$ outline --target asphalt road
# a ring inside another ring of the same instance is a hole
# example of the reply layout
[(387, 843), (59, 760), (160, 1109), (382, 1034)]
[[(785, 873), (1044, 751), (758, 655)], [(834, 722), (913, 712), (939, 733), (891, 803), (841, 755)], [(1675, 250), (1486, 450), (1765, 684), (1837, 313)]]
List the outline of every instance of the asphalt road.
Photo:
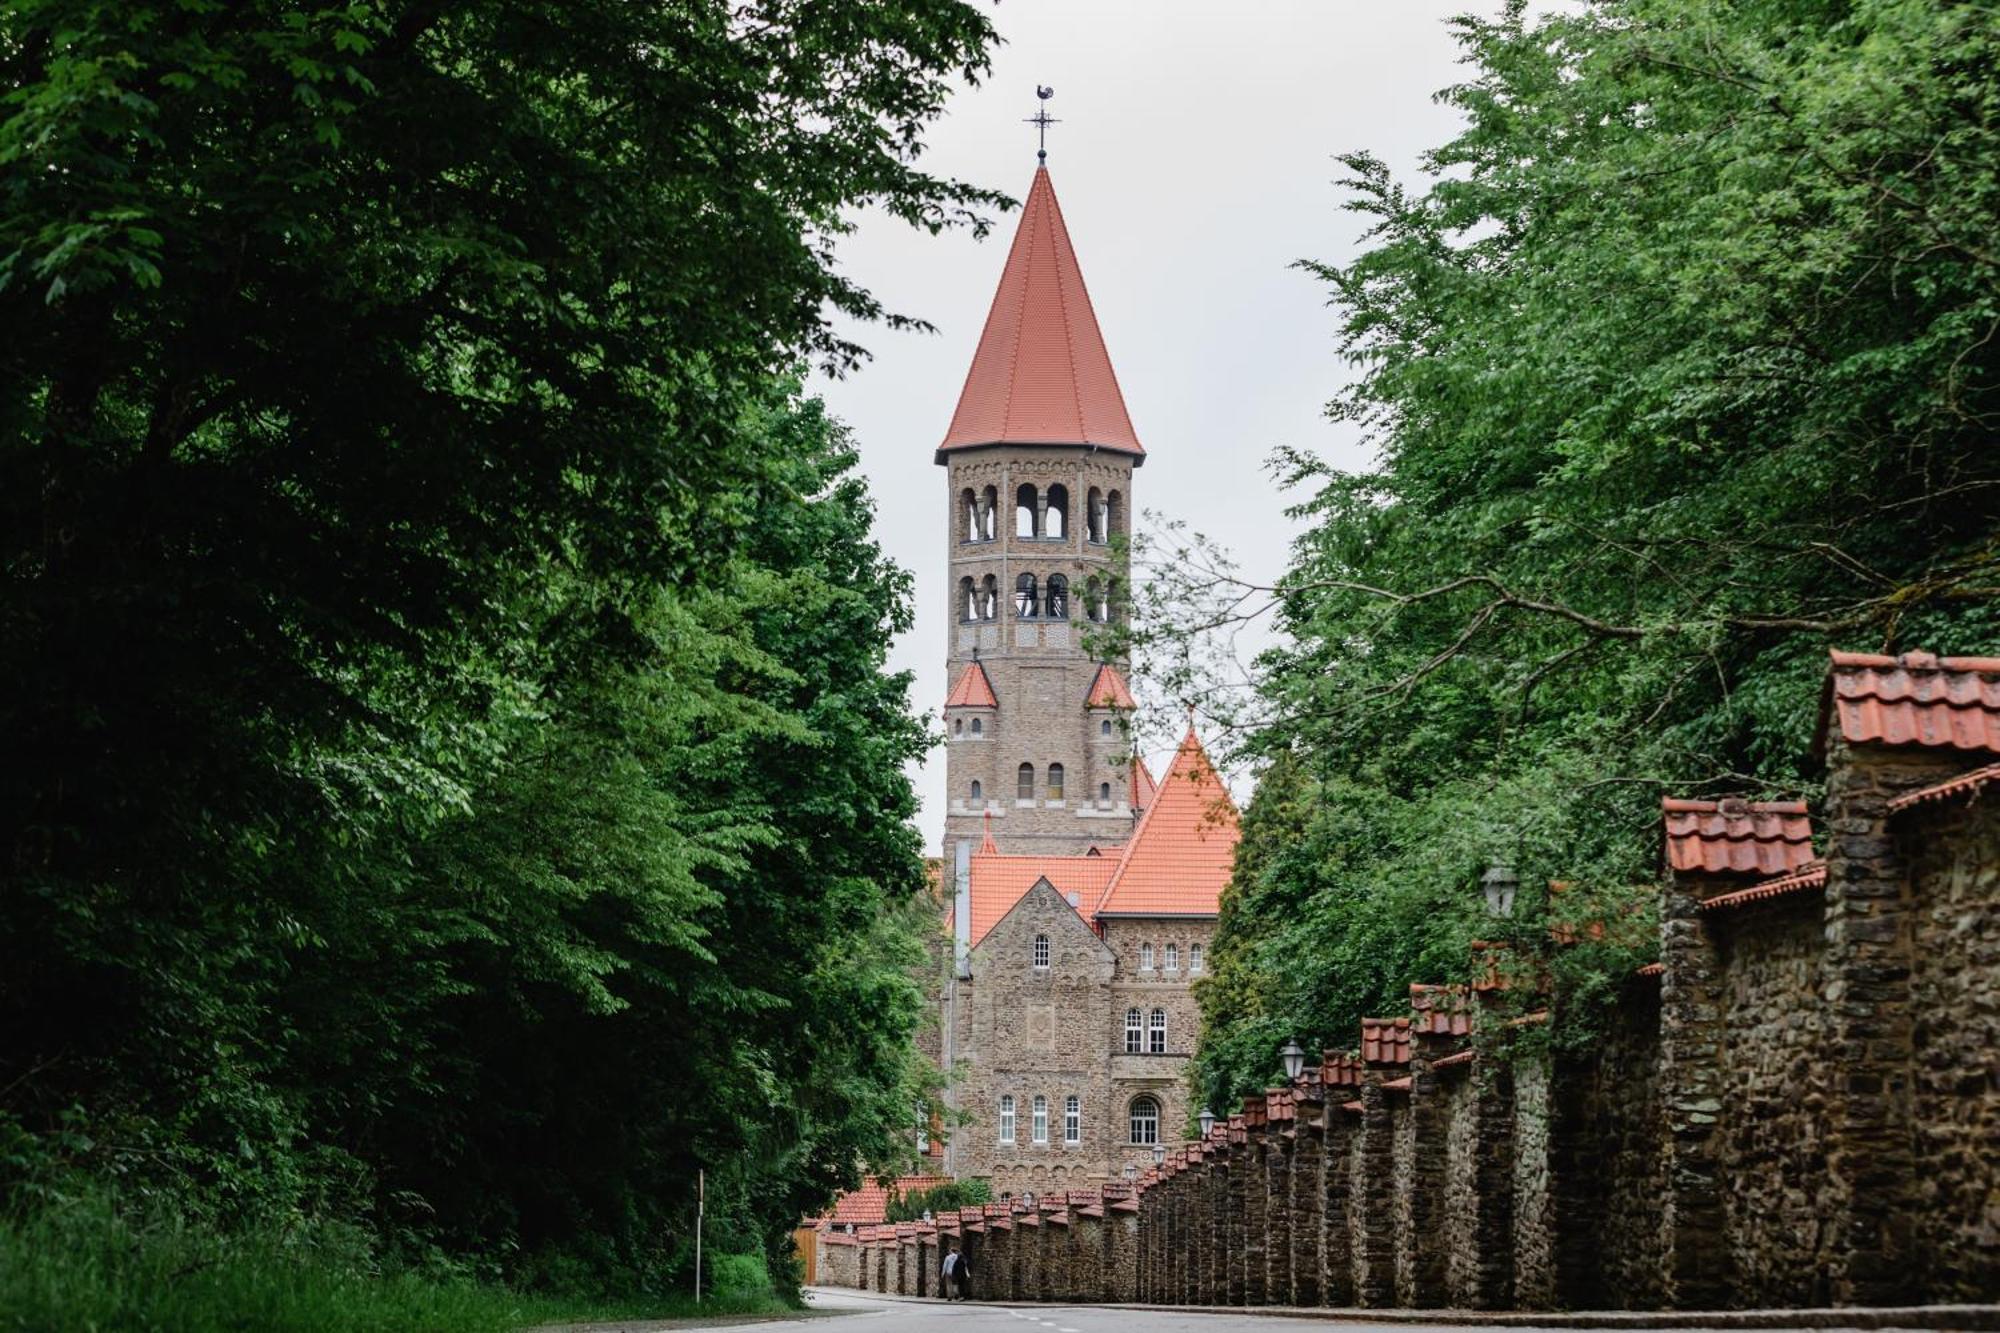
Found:
[(913, 1333), (938, 1327), (954, 1333), (1325, 1333), (1345, 1329), (1374, 1329), (1406, 1333), (1469, 1333), (1463, 1326), (1352, 1323), (1233, 1313), (1184, 1313), (1091, 1306), (1056, 1306), (908, 1301), (840, 1290), (816, 1288), (808, 1293), (811, 1310), (850, 1314), (836, 1321), (834, 1331), (820, 1325), (822, 1333)]

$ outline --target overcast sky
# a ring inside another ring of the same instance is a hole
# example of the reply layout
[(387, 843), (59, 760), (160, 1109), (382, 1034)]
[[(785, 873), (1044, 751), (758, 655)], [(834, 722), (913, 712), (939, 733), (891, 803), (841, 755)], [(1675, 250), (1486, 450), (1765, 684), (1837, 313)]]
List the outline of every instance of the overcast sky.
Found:
[[(1049, 169), (1132, 420), (1149, 456), (1134, 482), (1136, 508), (1182, 519), (1233, 550), (1246, 574), (1269, 578), (1282, 568), (1293, 527), (1262, 463), (1278, 445), (1304, 446), (1343, 466), (1366, 464), (1361, 442), (1322, 414), (1348, 372), (1336, 355), (1335, 320), (1322, 285), (1290, 265), (1301, 257), (1340, 262), (1356, 253), (1360, 219), (1342, 210), (1335, 153), (1368, 148), (1407, 178), (1424, 150), (1450, 138), (1458, 117), (1432, 97), (1463, 74), (1445, 20), (1498, 5), (1464, 0), (1232, 0), (1001, 0), (991, 11), (1004, 41), (987, 82), (959, 93), (929, 136), (928, 169), (1025, 197), (1035, 165), (1035, 85), (1052, 85)], [(945, 471), (931, 462), (956, 402), (1013, 234), (1015, 210), (981, 243), (959, 234), (936, 238), (874, 216), (843, 244), (843, 266), (894, 310), (931, 321), (935, 335), (858, 331), (874, 360), (852, 377), (813, 385), (854, 429), (877, 508), (877, 534), (890, 555), (918, 579), (918, 624), (893, 648), (891, 667), (915, 671), (915, 703), (934, 715), (946, 692), (947, 627), (941, 620), (948, 516)], [(942, 837), (942, 749), (916, 775), (927, 844)]]

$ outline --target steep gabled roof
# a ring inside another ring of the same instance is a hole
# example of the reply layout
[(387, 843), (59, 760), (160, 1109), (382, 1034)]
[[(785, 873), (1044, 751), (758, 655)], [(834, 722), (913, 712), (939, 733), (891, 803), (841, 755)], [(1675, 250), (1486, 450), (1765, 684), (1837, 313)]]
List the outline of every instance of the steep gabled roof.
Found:
[(1047, 170), (1036, 172), (996, 293), (950, 427), (937, 452), (939, 462), (953, 449), (1003, 443), (1087, 445), (1144, 457), (1129, 418)]
[(1220, 895), (1233, 871), (1234, 852), (1241, 838), (1240, 821), (1227, 790), (1191, 726), (1165, 779), (1151, 799), (1096, 909), (1096, 915), (1217, 915)]
[(1143, 758), (1135, 755), (1132, 759), (1128, 772), (1129, 800), (1134, 809), (1143, 809), (1151, 805), (1158, 786)]
[(1115, 666), (1107, 663), (1100, 665), (1086, 698), (1086, 708), (1136, 709), (1136, 705), (1125, 679)]
[(997, 698), (992, 688), (990, 679), (980, 663), (975, 659), (962, 672), (945, 701), (945, 708), (962, 707), (997, 708)]

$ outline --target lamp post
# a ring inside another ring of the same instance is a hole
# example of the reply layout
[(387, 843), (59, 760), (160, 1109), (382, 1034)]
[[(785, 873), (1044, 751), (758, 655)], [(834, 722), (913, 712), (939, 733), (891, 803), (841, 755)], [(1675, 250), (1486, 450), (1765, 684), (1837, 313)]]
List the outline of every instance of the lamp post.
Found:
[(1280, 1052), (1287, 1082), (1297, 1082), (1304, 1068), (1306, 1053), (1295, 1038), (1289, 1039)]
[(1152, 1149), (1153, 1160), (1156, 1167), (1163, 1164), (1166, 1151), (1164, 1144), (1156, 1143)]
[(1497, 918), (1511, 917), (1518, 887), (1518, 877), (1511, 867), (1495, 863), (1482, 876), (1482, 885), (1489, 914)]
[(1200, 1113), (1198, 1119), (1203, 1137), (1206, 1138), (1211, 1134), (1217, 1119), (1212, 1109), (1204, 1107)]

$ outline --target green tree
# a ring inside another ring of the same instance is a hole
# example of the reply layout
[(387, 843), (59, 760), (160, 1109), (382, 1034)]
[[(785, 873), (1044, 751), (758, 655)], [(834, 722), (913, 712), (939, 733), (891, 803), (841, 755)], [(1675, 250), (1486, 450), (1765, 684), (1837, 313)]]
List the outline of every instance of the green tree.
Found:
[(366, 1209), (387, 1229), (506, 1261), (669, 1266), (699, 1167), (717, 1167), (745, 1232), (762, 1241), (874, 1159), (890, 1164), (923, 1090), (905, 1043), (919, 1006), (906, 975), (919, 864), (900, 767), (921, 738), (880, 646), (907, 618), (908, 587), (874, 549), (845, 440), (790, 384), (799, 363), (854, 364), (831, 314), (902, 322), (837, 272), (833, 253), (853, 208), (875, 204), (919, 227), (976, 226), (998, 197), (920, 170), (921, 134), (954, 79), (980, 75), (993, 31), (973, 5), (415, 3), (130, 6), (103, 0), (22, 0), (0, 7), (0, 356), (0, 830), (0, 1112), (94, 1169), (176, 1179), (223, 1210)]
[[(1329, 411), (1367, 433), (1380, 462), (1364, 474), (1337, 474), (1304, 456), (1281, 459), (1308, 526), (1273, 597), (1285, 641), (1261, 663), (1248, 751), (1298, 765), (1259, 796), (1217, 957), (1240, 956), (1259, 983), (1209, 986), (1203, 1075), (1220, 1094), (1268, 1074), (1242, 1043), (1268, 1041), (1273, 1013), (1343, 1047), (1366, 1010), (1402, 1011), (1404, 983), (1464, 975), (1468, 940), (1497, 928), (1479, 917), (1478, 873), (1495, 858), (1517, 863), (1528, 901), (1512, 932), (1536, 943), (1550, 912), (1624, 922), (1647, 901), (1661, 794), (1814, 795), (1809, 737), (1828, 646), (1976, 651), (1994, 643), (2000, 460), (1991, 447), (2000, 306), (2000, 33), (1980, 8), (1906, 0), (1608, 1), (1531, 18), (1523, 7), (1457, 25), (1471, 75), (1443, 96), (1467, 116), (1464, 132), (1430, 155), (1422, 189), (1405, 186), (1365, 152), (1346, 156), (1352, 208), (1370, 223), (1369, 246), (1351, 265), (1307, 265), (1332, 291), (1356, 376)], [(1227, 624), (1243, 586), (1182, 574), (1156, 590), (1194, 619)], [(1565, 986), (1598, 995), (1642, 950), (1570, 950)], [(1555, 910), (1539, 900), (1551, 877), (1578, 886)]]

